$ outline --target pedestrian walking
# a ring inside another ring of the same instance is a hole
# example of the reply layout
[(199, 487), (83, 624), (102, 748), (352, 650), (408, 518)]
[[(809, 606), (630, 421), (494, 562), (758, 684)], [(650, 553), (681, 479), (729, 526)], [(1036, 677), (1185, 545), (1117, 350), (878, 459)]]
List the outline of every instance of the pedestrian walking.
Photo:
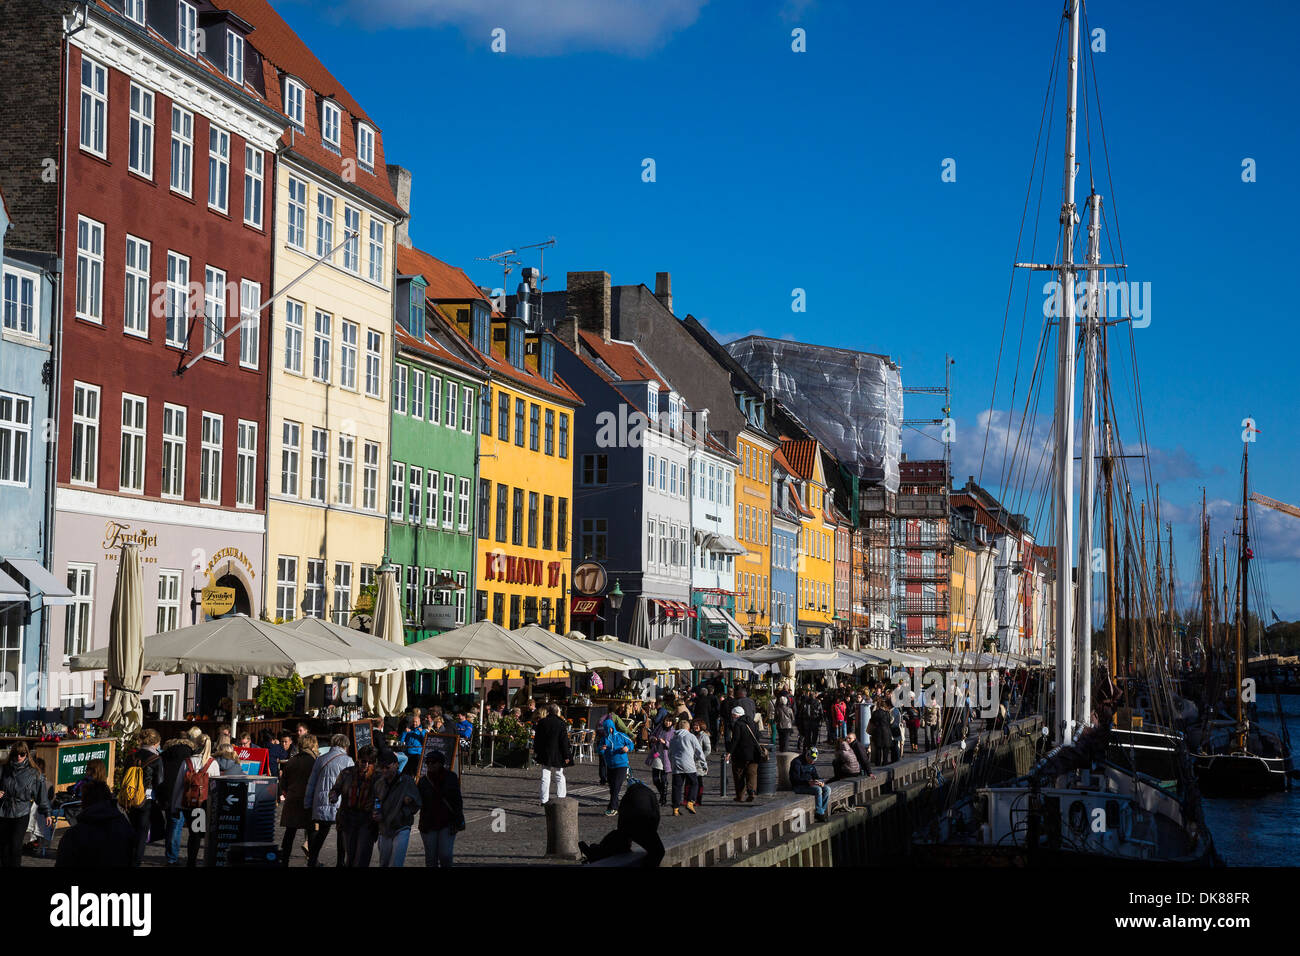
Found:
[(420, 804), (419, 831), (424, 847), (426, 867), (452, 867), (455, 836), (466, 827), (461, 790), (457, 773), (446, 768), (442, 751), (432, 751), (426, 760), (426, 772), (419, 785)]
[(165, 835), (165, 858), (168, 865), (179, 864), (181, 838), (185, 828), (186, 812), (182, 804), (185, 764), (194, 751), (192, 738), (187, 735), (167, 741), (161, 752), (161, 762), (163, 770), (163, 782), (160, 790), (155, 788), (155, 802), (161, 812), (164, 822), (163, 831)]
[(610, 718), (603, 721), (605, 732), (604, 756), (607, 770), (610, 796), (605, 816), (613, 816), (618, 812), (620, 791), (628, 774), (629, 756), (635, 746), (630, 737), (618, 731)]
[(800, 739), (799, 746), (801, 752), (812, 746), (816, 745), (823, 717), (823, 709), (820, 700), (811, 691), (806, 691), (802, 696), (798, 705), (797, 715), (799, 724)]
[(194, 752), (182, 765), (183, 773), (181, 803), (186, 816), (186, 825), (189, 831), (186, 847), (187, 851), (186, 866), (195, 867), (203, 847), (208, 820), (207, 809), (211, 778), (221, 775), (221, 770), (212, 752), (212, 741), (207, 735), (200, 732), (196, 737), (192, 736), (195, 745)]
[(673, 769), (673, 797), (672, 802), (674, 815), (680, 815), (680, 807), (684, 804), (688, 812), (692, 814), (696, 812), (693, 797), (699, 786), (698, 764), (706, 758), (704, 752), (698, 739), (690, 732), (690, 720), (681, 717), (676, 723), (673, 736), (669, 746), (669, 758)]
[(889, 703), (883, 699), (877, 702), (868, 722), (868, 732), (871, 744), (871, 754), (873, 762), (878, 765), (884, 765), (891, 762), (892, 742), (892, 734), (889, 717)]
[(408, 775), (400, 772), (395, 754), (388, 752), (374, 787), (375, 807), (373, 818), (377, 826), (380, 866), (401, 868), (404, 864), (411, 828), (422, 804), (418, 784)]
[[(279, 779), (281, 810), (280, 825), (285, 831), (281, 846), (282, 866), (289, 866), (293, 851), (295, 838), (300, 831), (309, 834), (313, 825), (310, 806), (306, 798), (309, 783), (319, 756), (317, 738), (310, 733), (300, 738), (298, 752), (281, 764)], [(306, 855), (310, 856), (310, 838)]]
[[(331, 746), (314, 761), (303, 797), (303, 806), (309, 813), (314, 827), (309, 840), (308, 867), (318, 866), (320, 852), (330, 831), (336, 824), (339, 799), (331, 795), (331, 791), (343, 770), (355, 765), (348, 753), (348, 738), (342, 734), (334, 734), (330, 742)], [(347, 866), (346, 841), (342, 829), (336, 829), (337, 855), (336, 866)]]
[(20, 867), (22, 860), (22, 849), (33, 805), (48, 828), (53, 826), (47, 783), (44, 777), (31, 762), (28, 744), (23, 741), (18, 741), (10, 746), (7, 762), (0, 769), (0, 867)]
[(534, 740), (534, 751), (536, 760), (541, 767), (541, 805), (548, 803), (551, 781), (554, 776), (557, 799), (566, 799), (565, 768), (572, 765), (572, 748), (568, 734), (569, 726), (560, 715), (561, 709), (557, 703), (550, 703), (547, 708), (548, 714), (538, 722)]
[(774, 710), (774, 724), (776, 728), (778, 737), (778, 752), (788, 752), (790, 738), (796, 726), (796, 715), (789, 697), (783, 693), (778, 697)]
[(661, 806), (667, 806), (669, 778), (672, 773), (672, 765), (669, 749), (675, 733), (669, 711), (662, 709), (648, 740), (648, 754), (645, 765), (652, 770), (652, 779), (659, 794)]
[(709, 760), (713, 749), (707, 727), (704, 721), (697, 719), (693, 726), (693, 732), (701, 746), (702, 758), (697, 761), (697, 772), (694, 802), (697, 808), (702, 805), (704, 792), (704, 780), (709, 770)]
[(342, 770), (329, 792), (330, 799), (339, 801), (336, 821), (346, 846), (347, 866), (354, 868), (368, 868), (378, 833), (374, 813), (374, 785), (377, 779), (376, 767), (377, 751), (373, 746), (367, 745), (359, 749), (356, 763)]
[(150, 727), (139, 734), (139, 747), (124, 762), (125, 769), (118, 795), (118, 800), (135, 835), (134, 864), (138, 865), (142, 862), (152, 827), (156, 795), (161, 795), (165, 778), (165, 767), (162, 761), (159, 733)]
[(742, 707), (738, 705), (731, 710), (732, 726), (731, 742), (729, 751), (736, 793), (735, 802), (752, 802), (756, 793), (758, 764), (762, 756), (757, 730), (752, 719), (746, 716)]

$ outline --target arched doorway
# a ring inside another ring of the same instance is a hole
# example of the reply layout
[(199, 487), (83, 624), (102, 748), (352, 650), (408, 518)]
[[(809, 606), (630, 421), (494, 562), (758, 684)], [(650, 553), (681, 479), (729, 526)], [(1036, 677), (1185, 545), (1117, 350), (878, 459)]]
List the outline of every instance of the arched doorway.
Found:
[(235, 593), (235, 601), (230, 614), (241, 614), (252, 616), (251, 598), (241, 578), (232, 573), (227, 573), (216, 580), (216, 585), (222, 587), (228, 587), (233, 589)]

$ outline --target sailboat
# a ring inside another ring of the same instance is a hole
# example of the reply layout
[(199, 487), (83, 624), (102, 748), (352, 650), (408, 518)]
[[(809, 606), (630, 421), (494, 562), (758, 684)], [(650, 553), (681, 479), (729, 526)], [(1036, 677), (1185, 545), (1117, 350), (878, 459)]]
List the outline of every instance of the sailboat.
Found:
[[(1055, 746), (1026, 774), (1004, 783), (977, 787), (973, 795), (955, 801), (912, 845), (920, 862), (940, 864), (1007, 865), (1209, 864), (1217, 861), (1209, 832), (1200, 816), (1194, 781), (1185, 763), (1172, 781), (1111, 760), (1111, 741), (1126, 731), (1115, 727), (1115, 711), (1124, 698), (1106, 671), (1093, 681), (1092, 619), (1093, 509), (1098, 381), (1099, 346), (1104, 328), (1098, 294), (1103, 270), (1124, 268), (1100, 263), (1101, 197), (1094, 189), (1088, 197), (1088, 262), (1074, 262), (1074, 231), (1080, 220), (1075, 204), (1077, 95), (1081, 0), (1066, 0), (1069, 42), (1063, 202), (1060, 217), (1060, 262), (1044, 265), (1017, 263), (1018, 267), (1056, 273), (1060, 295), (1055, 384), (1053, 491), (1055, 651), (1054, 712), (1042, 734), (1052, 733)], [(1074, 472), (1076, 332), (1076, 277), (1086, 271), (1086, 303), (1082, 332), (1084, 375), (1081, 445), (1077, 592), (1071, 571), (1074, 560)], [(1143, 675), (1148, 682), (1166, 682), (1168, 673), (1155, 666)], [(1109, 583), (1108, 628), (1113, 643), (1114, 586)], [(1130, 718), (1128, 747), (1137, 747), (1140, 730)], [(1106, 457), (1110, 457), (1110, 425), (1107, 417)], [(1141, 579), (1138, 594), (1144, 601), (1149, 591)], [(1115, 558), (1107, 530), (1111, 571)]]
[(1212, 670), (1207, 668), (1205, 711), (1206, 717), (1198, 736), (1195, 769), (1201, 788), (1208, 796), (1244, 796), (1283, 790), (1289, 787), (1294, 768), (1291, 754), (1281, 738), (1263, 730), (1250, 720), (1245, 693), (1245, 632), (1249, 621), (1250, 563), (1253, 556), (1249, 543), (1249, 442), (1243, 445), (1242, 520), (1238, 554), (1236, 616), (1231, 657), (1234, 680), (1227, 695), (1232, 711), (1231, 718), (1215, 719), (1224, 701)]

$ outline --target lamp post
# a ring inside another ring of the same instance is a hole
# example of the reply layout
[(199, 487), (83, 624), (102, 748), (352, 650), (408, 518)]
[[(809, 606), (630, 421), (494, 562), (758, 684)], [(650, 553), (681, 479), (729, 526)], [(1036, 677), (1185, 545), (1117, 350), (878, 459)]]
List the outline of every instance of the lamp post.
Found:
[(610, 606), (613, 611), (613, 621), (612, 630), (614, 638), (618, 638), (617, 623), (619, 611), (623, 600), (624, 594), (621, 589), (619, 579), (615, 580), (613, 589), (609, 593), (608, 597)]

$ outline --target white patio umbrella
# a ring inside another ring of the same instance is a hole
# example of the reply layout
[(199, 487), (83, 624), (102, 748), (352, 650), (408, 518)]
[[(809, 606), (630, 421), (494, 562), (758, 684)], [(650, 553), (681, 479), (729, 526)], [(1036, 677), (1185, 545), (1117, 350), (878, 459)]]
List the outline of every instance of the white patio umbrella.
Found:
[(143, 623), (141, 566), (138, 546), (132, 543), (122, 544), (119, 554), (119, 564), (109, 624), (109, 641), (107, 651), (106, 683), (110, 689), (106, 718), (110, 725), (120, 728), (125, 734), (132, 734), (141, 729), (143, 716), (140, 700), (143, 678)]
[(603, 649), (602, 653), (615, 653), (633, 665), (632, 669), (655, 671), (688, 670), (693, 668), (689, 660), (616, 640), (613, 636), (605, 635), (594, 639)]
[(678, 633), (673, 633), (650, 643), (650, 648), (689, 661), (693, 669), (713, 670), (717, 669), (738, 670), (753, 672), (756, 668), (750, 661)]
[[(404, 619), (397, 589), (394, 568), (386, 564), (379, 569), (373, 621), (372, 636), (400, 647), (405, 647)], [(381, 717), (397, 716), (405, 712), (407, 700), (405, 673), (388, 673), (380, 675), (372, 675), (365, 685), (365, 702), (368, 710)]]
[(509, 632), (516, 637), (535, 643), (548, 650), (563, 656), (565, 669), (577, 671), (588, 671), (596, 669), (611, 669), (625, 672), (639, 665), (614, 652), (608, 651), (600, 644), (595, 644), (558, 635), (535, 624), (531, 623)]
[[(391, 657), (390, 670), (439, 670), (448, 666), (448, 662), (419, 650), (417, 644), (397, 648), (392, 643), (351, 627), (346, 627), (325, 619), (313, 617), (304, 617), (279, 625), (284, 628), (296, 632), (315, 635), (339, 641), (358, 652)], [(346, 676), (359, 676), (357, 673)]]

